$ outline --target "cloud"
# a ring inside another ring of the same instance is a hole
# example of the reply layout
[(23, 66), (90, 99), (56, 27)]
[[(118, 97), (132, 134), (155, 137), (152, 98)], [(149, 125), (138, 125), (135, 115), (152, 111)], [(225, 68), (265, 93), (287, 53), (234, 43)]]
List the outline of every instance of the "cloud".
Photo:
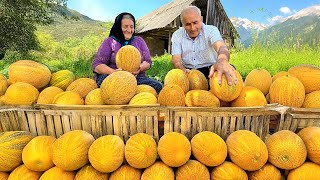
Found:
[(293, 12), (289, 9), (291, 8), (286, 7), (282, 7), (278, 10), (284, 14), (290, 14)]

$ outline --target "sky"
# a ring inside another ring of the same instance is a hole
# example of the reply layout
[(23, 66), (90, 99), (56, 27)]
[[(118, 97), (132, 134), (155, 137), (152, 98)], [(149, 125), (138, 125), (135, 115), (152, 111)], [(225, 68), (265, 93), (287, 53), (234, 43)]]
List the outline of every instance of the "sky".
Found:
[[(291, 15), (301, 10), (301, 9), (315, 5), (320, 5), (320, 0), (220, 0), (229, 18), (232, 17), (246, 18), (250, 20), (262, 23), (266, 25), (271, 25), (278, 21)], [(116, 16), (122, 12), (129, 12), (133, 14), (137, 19), (150, 12), (173, 0), (68, 0), (67, 5), (69, 8), (77, 11), (93, 19), (103, 21), (113, 21)]]

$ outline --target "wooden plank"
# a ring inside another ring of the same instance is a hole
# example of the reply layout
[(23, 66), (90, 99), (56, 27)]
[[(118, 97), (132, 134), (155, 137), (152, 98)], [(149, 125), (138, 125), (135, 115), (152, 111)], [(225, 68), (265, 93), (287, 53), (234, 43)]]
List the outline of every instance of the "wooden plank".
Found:
[(105, 116), (106, 127), (106, 131), (107, 135), (113, 135), (114, 134), (113, 129), (113, 120), (112, 116), (108, 115), (109, 116)]
[(137, 132), (139, 133), (143, 133), (144, 131), (144, 127), (143, 129), (144, 123), (144, 122), (141, 116), (139, 114), (137, 117)]
[(173, 126), (174, 124), (174, 128), (173, 130), (174, 132), (178, 132), (181, 133), (181, 117), (186, 116), (186, 112), (174, 112), (175, 116), (174, 114), (174, 121), (172, 122), (174, 122)]
[(222, 122), (222, 117), (221, 116), (217, 116), (216, 118), (215, 116), (215, 125), (214, 132), (220, 136), (221, 136)]
[(44, 135), (48, 135), (47, 125), (45, 119), (44, 115), (39, 113), (40, 112), (35, 112), (35, 119), (36, 125), (38, 136)]
[(243, 115), (239, 115), (237, 118), (237, 124), (236, 128), (237, 130), (244, 129), (244, 116)]
[(136, 134), (137, 132), (137, 127), (136, 116), (132, 115), (128, 117), (130, 118), (129, 119), (130, 127), (129, 125), (130, 130), (130, 134)]
[(146, 115), (145, 114), (146, 118), (146, 122), (145, 120), (146, 124), (146, 134), (148, 134), (153, 137), (153, 128), (154, 130), (153, 124), (153, 120), (152, 116)]
[(91, 128), (91, 133), (95, 138), (96, 140), (99, 136), (100, 138), (99, 131), (99, 126), (100, 126), (96, 115), (90, 115), (89, 118), (90, 116)]
[(71, 119), (70, 118), (71, 123), (70, 121), (71, 126), (71, 130), (83, 130), (81, 120), (81, 116), (83, 116), (78, 113), (74, 112), (72, 112)]
[(55, 128), (53, 119), (52, 115), (46, 115), (45, 118), (46, 116), (46, 121), (47, 125), (48, 135), (53, 137), (57, 137), (55, 132)]
[(290, 116), (289, 117), (285, 119), (283, 126), (284, 131), (285, 130), (289, 130), (292, 122), (293, 118), (294, 117)]
[(207, 11), (205, 23), (209, 25), (214, 25), (214, 20), (215, 16), (214, 15), (216, 10), (215, 7), (215, 0), (208, 0), (207, 3)]
[(190, 116), (189, 117), (189, 112), (188, 114), (187, 112), (185, 117), (181, 117), (181, 129), (180, 127), (181, 131), (181, 134), (183, 134), (187, 137), (190, 137), (190, 129), (191, 127), (189, 123), (188, 125), (189, 120), (188, 120)]
[(61, 120), (62, 123), (63, 133), (66, 133), (71, 131), (71, 127), (70, 122), (69, 115), (62, 115), (61, 118), (62, 122)]
[(121, 118), (122, 133), (125, 143), (129, 138), (130, 137), (129, 130), (129, 117), (126, 115), (122, 115)]
[(63, 136), (63, 132), (62, 123), (61, 116), (59, 115), (54, 115), (53, 117), (55, 129), (56, 131), (56, 135), (58, 139), (62, 134)]
[(123, 138), (122, 133), (121, 120), (121, 116), (113, 116), (113, 125), (114, 135), (118, 135), (122, 140)]
[(229, 126), (230, 120), (230, 116), (224, 116), (222, 120), (221, 136), (223, 139), (226, 139), (228, 135)]
[(30, 131), (32, 135), (36, 136), (38, 135), (36, 127), (36, 123), (35, 114), (32, 112), (26, 112), (29, 126)]
[(232, 132), (236, 131), (236, 123), (237, 117), (235, 116), (231, 116), (230, 123), (229, 134), (234, 133)]
[(158, 130), (159, 125), (158, 116), (154, 116), (153, 119), (154, 126), (153, 124), (154, 128), (154, 133), (153, 131), (154, 136), (153, 136), (156, 142), (158, 143), (160, 137), (159, 136), (159, 128)]
[(206, 130), (213, 132), (214, 132), (214, 124), (213, 115), (212, 114), (208, 116), (207, 119), (207, 126)]
[(83, 130), (91, 134), (92, 134), (92, 126), (91, 128), (92, 124), (91, 126), (90, 116), (86, 114), (85, 114), (81, 116), (81, 120), (79, 121), (81, 121), (81, 125), (82, 129)]

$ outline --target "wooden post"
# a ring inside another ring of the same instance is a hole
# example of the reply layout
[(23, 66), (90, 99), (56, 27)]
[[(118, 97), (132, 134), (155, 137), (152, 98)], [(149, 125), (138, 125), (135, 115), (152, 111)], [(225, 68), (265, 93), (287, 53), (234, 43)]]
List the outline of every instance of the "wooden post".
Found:
[(171, 30), (169, 30), (169, 34), (168, 45), (168, 54), (171, 54), (171, 49), (172, 45), (170, 44), (172, 44), (171, 40), (172, 34)]
[(208, 0), (207, 5), (207, 10), (206, 21), (205, 23), (209, 25), (214, 25), (215, 13), (215, 0)]

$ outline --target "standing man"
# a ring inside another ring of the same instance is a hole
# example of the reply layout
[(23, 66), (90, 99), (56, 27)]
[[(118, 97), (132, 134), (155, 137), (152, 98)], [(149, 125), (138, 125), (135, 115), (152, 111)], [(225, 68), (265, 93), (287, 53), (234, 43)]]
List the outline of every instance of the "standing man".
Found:
[(175, 68), (179, 68), (187, 73), (192, 69), (196, 69), (202, 72), (206, 76), (211, 78), (216, 70), (218, 74), (218, 81), (221, 85), (221, 80), (222, 74), (225, 74), (229, 85), (237, 84), (237, 80), (235, 72), (235, 68), (229, 64), (229, 57), (230, 59), (229, 51), (220, 34), (219, 30), (215, 26), (209, 25), (205, 25), (202, 18), (200, 9), (195, 6), (189, 6), (182, 11), (180, 16), (183, 26), (173, 33), (172, 38), (172, 62)]

